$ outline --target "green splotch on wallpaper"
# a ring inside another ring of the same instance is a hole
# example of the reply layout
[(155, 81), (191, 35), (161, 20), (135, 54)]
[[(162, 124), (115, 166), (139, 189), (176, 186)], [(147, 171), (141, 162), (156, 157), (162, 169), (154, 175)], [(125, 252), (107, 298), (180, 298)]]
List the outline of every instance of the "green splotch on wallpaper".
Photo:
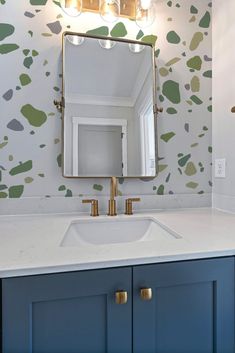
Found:
[(193, 36), (192, 41), (191, 39), (190, 47), (189, 47), (191, 51), (193, 51), (197, 49), (200, 44), (203, 40), (204, 37), (202, 32), (196, 32)]
[(159, 74), (163, 77), (167, 76), (169, 73), (169, 71), (165, 68), (163, 67), (159, 69)]
[(22, 86), (25, 86), (31, 83), (32, 82), (30, 76), (27, 74), (21, 74), (19, 78), (20, 82)]
[(108, 36), (109, 34), (109, 28), (106, 26), (102, 26), (91, 30), (88, 30), (86, 33), (90, 35), (104, 36)]
[(30, 0), (30, 4), (36, 6), (42, 6), (46, 5), (46, 4), (48, 0)]
[(29, 160), (23, 163), (20, 163), (19, 165), (15, 167), (10, 170), (9, 174), (12, 176), (22, 173), (26, 172), (32, 169), (32, 160)]
[(196, 189), (197, 188), (199, 184), (196, 182), (190, 181), (192, 182), (188, 182), (186, 185), (186, 187), (190, 188), (191, 189)]
[(188, 154), (184, 156), (180, 158), (179, 157), (178, 163), (180, 167), (184, 167), (188, 161), (191, 157), (191, 154)]
[(180, 43), (180, 39), (181, 40), (179, 35), (174, 31), (171, 31), (167, 33), (167, 40), (169, 43), (176, 44)]
[(12, 25), (7, 23), (0, 23), (0, 41), (4, 40), (6, 37), (10, 36), (14, 33), (15, 29), (16, 28)]
[(203, 74), (203, 76), (208, 78), (212, 78), (212, 70), (207, 70), (209, 71), (205, 71)]
[(22, 196), (24, 189), (24, 185), (15, 185), (10, 187), (9, 188), (9, 198), (20, 198)]
[(164, 134), (163, 134), (159, 137), (165, 142), (167, 142), (172, 139), (175, 135), (175, 133), (173, 132), (169, 132)]
[(198, 12), (198, 10), (193, 4), (190, 8), (191, 15), (192, 14), (197, 14)]
[(165, 65), (168, 67), (173, 65), (179, 62), (180, 60), (181, 62), (181, 58), (178, 57), (174, 57), (174, 58), (168, 61)]
[(155, 35), (147, 35), (141, 38), (141, 40), (142, 42), (153, 45), (154, 47), (155, 45), (157, 40), (157, 36)]
[(21, 108), (21, 112), (24, 117), (28, 120), (29, 124), (35, 127), (39, 127), (43, 125), (47, 120), (47, 115), (42, 111), (35, 108), (30, 104), (26, 104)]
[(191, 176), (197, 173), (197, 170), (193, 162), (188, 162), (186, 166), (185, 173), (187, 176)]
[(20, 48), (19, 47), (17, 44), (1, 44), (0, 47), (0, 54), (7, 54), (12, 52)]
[(121, 22), (120, 22), (116, 24), (111, 31), (110, 34), (113, 37), (125, 37), (127, 35), (127, 31), (125, 25)]
[(168, 80), (163, 83), (163, 87), (162, 91), (163, 95), (167, 97), (172, 103), (179, 104), (181, 100), (180, 94), (179, 83), (172, 80)]
[(198, 96), (194, 95), (193, 94), (190, 98), (195, 104), (199, 105), (203, 103), (203, 102)]
[(206, 13), (204, 15), (201, 19), (199, 23), (199, 26), (203, 28), (209, 28), (210, 24), (211, 17), (209, 12), (207, 10)]
[(167, 108), (166, 112), (169, 114), (174, 115), (172, 114), (177, 114), (177, 110), (175, 108), (171, 107)]
[(201, 70), (202, 62), (202, 60), (200, 56), (195, 56), (193, 57), (187, 61), (187, 66), (192, 69), (197, 70), (199, 70), (197, 71)]
[(103, 190), (103, 186), (99, 184), (94, 184), (93, 187), (94, 190), (98, 191), (102, 191)]
[(193, 76), (191, 80), (191, 88), (192, 92), (199, 92), (200, 90), (200, 80), (198, 76)]

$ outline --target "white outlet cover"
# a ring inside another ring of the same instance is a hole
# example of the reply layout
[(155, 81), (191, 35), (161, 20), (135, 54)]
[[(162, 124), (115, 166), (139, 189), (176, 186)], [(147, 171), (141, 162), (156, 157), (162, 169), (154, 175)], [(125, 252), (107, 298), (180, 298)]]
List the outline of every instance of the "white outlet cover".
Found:
[(226, 176), (226, 159), (215, 159), (215, 178), (225, 178)]

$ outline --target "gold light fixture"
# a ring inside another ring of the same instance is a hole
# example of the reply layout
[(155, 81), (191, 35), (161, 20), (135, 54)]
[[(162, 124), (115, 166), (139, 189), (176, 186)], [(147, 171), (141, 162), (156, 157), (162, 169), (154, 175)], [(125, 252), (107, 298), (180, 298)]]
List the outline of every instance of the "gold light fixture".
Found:
[(140, 28), (144, 28), (150, 26), (154, 21), (155, 17), (154, 0), (60, 0), (60, 4), (63, 11), (68, 15), (74, 17), (79, 16), (83, 12), (88, 12), (99, 13), (102, 18), (107, 22), (113, 22), (117, 21), (119, 17), (128, 18), (135, 21)]

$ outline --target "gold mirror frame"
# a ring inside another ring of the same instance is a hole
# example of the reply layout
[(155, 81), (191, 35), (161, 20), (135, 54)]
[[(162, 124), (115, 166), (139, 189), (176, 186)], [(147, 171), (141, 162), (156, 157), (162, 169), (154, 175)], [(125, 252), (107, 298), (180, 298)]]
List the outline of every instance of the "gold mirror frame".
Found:
[(154, 179), (158, 175), (159, 171), (158, 160), (159, 162), (158, 147), (157, 119), (157, 117), (159, 112), (162, 112), (162, 108), (158, 108), (157, 104), (156, 73), (156, 69), (157, 69), (155, 53), (155, 48), (152, 44), (139, 41), (120, 38), (115, 38), (111, 37), (90, 35), (83, 33), (69, 31), (65, 31), (62, 35), (62, 94), (61, 101), (54, 100), (54, 103), (57, 108), (62, 114), (62, 157), (61, 159), (62, 175), (64, 178), (73, 179), (102, 178), (106, 179), (110, 179), (110, 176), (75, 176), (65, 175), (64, 170), (64, 151), (65, 147), (64, 128), (64, 111), (65, 107), (64, 88), (65, 87), (64, 82), (65, 77), (64, 74), (65, 73), (64, 66), (65, 60), (64, 53), (64, 49), (65, 37), (69, 35), (74, 35), (81, 36), (87, 38), (99, 39), (104, 40), (109, 40), (117, 42), (121, 42), (131, 44), (139, 44), (151, 47), (152, 51), (152, 62), (153, 74), (152, 78), (153, 82), (153, 91), (152, 89), (153, 97), (153, 112), (154, 120), (155, 142), (155, 148), (156, 168), (156, 172), (155, 176), (114, 176), (118, 178), (131, 179), (135, 178), (149, 180)]

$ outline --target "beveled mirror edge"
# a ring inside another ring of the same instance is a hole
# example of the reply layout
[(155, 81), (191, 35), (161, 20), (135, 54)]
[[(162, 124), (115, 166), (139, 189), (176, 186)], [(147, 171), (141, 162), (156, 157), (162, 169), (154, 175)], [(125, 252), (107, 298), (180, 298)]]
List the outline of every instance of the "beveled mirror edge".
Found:
[(155, 142), (156, 161), (155, 176), (119, 176), (115, 175), (116, 178), (131, 179), (138, 179), (151, 180), (157, 177), (159, 173), (159, 165), (158, 163), (159, 159), (158, 150), (159, 152), (158, 145), (157, 122), (158, 111), (157, 100), (156, 73), (156, 69), (157, 67), (155, 53), (155, 46), (152, 44), (130, 39), (119, 38), (115, 38), (107, 36), (102, 36), (92, 35), (85, 33), (69, 31), (64, 31), (62, 34), (62, 95), (61, 99), (62, 115), (62, 130), (61, 139), (62, 143), (61, 160), (62, 177), (69, 179), (92, 179), (96, 178), (103, 179), (109, 179), (113, 176), (80, 176), (66, 175), (65, 172), (64, 159), (65, 139), (64, 135), (65, 131), (64, 126), (65, 123), (64, 118), (65, 100), (64, 95), (65, 92), (64, 87), (65, 87), (64, 82), (64, 62), (65, 64), (64, 49), (65, 37), (68, 35), (73, 35), (82, 36), (88, 38), (98, 39), (109, 40), (126, 43), (139, 44), (151, 47), (152, 51), (153, 83), (153, 114), (154, 120)]

